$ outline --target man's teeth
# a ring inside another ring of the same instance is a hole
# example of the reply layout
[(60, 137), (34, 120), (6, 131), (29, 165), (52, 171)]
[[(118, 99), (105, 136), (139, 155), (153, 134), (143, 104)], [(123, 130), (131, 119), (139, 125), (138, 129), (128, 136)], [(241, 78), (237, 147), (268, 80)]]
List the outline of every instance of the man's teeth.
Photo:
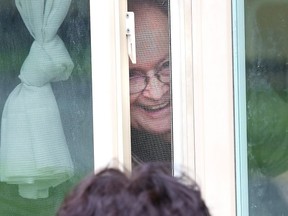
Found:
[(161, 109), (165, 107), (170, 103), (168, 101), (167, 103), (153, 106), (142, 106), (143, 108), (147, 110), (151, 110), (152, 111)]

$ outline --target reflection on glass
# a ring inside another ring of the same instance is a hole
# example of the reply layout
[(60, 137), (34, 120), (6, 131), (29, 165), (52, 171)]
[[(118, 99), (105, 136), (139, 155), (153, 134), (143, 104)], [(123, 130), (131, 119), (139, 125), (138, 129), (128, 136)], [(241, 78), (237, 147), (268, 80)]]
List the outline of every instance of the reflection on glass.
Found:
[[(18, 186), (16, 180), (23, 176), (15, 176), (14, 180), (11, 177), (8, 185), (3, 179), (4, 173), (0, 173), (1, 180), (0, 185), (0, 215), (36, 215), (47, 216), (54, 215), (65, 194), (80, 179), (85, 175), (93, 170), (92, 116), (91, 85), (90, 40), (89, 17), (89, 0), (84, 0), (80, 1), (72, 0), (67, 15), (59, 25), (58, 35), (62, 39), (74, 65), (74, 68), (68, 80), (50, 83), (56, 100), (62, 124), (67, 146), (72, 160), (74, 171), (73, 177), (53, 187), (49, 188), (49, 193), (39, 194), (34, 197), (31, 196), (32, 189), (26, 188), (24, 196), (19, 193)], [(0, 114), (4, 113), (4, 105), (9, 95), (18, 84), (22, 81), (23, 77), (18, 78), (20, 70), (26, 81), (30, 82), (34, 78), (43, 78), (41, 73), (51, 60), (43, 61), (43, 64), (37, 69), (26, 67), (28, 73), (24, 74), (21, 68), (29, 53), (34, 40), (40, 38), (49, 40), (50, 36), (54, 38), (51, 32), (54, 27), (57, 31), (58, 26), (53, 26), (49, 29), (43, 29), (42, 33), (47, 33), (44, 35), (39, 35), (35, 26), (41, 26), (40, 19), (35, 20), (32, 26), (27, 27), (27, 22), (24, 24), (19, 12), (16, 7), (15, 1), (5, 0), (0, 2), (0, 33), (1, 37), (0, 44)], [(13, 148), (13, 152), (11, 152), (11, 145), (27, 145), (27, 140), (20, 139), (21, 135), (16, 133), (13, 139), (20, 138), (18, 143), (13, 142), (9, 145), (10, 151), (6, 153), (21, 156), (25, 155), (28, 161), (32, 158), (20, 151), (22, 148)], [(38, 149), (33, 148), (33, 151), (38, 151), (38, 153), (47, 153), (51, 146), (56, 147), (54, 152), (50, 152), (51, 158), (57, 154), (63, 153), (63, 145), (59, 145), (59, 152), (56, 145), (54, 141), (50, 146), (44, 145), (45, 146), (38, 145)], [(37, 142), (37, 140), (50, 140), (55, 138), (43, 131), (44, 125), (40, 125), (33, 137), (33, 142)], [(37, 121), (36, 114), (27, 107), (32, 108), (37, 105), (35, 100), (35, 104), (28, 103), (25, 107), (28, 109), (23, 109), (23, 113), (30, 112), (31, 116), (25, 122), (28, 126), (30, 121)], [(42, 89), (42, 82), (44, 79), (33, 80), (28, 86), (27, 89)], [(38, 5), (44, 2), (47, 8), (54, 7), (57, 1), (51, 4), (51, 0), (37, 2)], [(37, 65), (38, 61), (42, 60), (40, 54), (33, 60), (28, 62), (30, 66)], [(25, 7), (30, 1), (17, 1), (24, 11), (31, 8)], [(44, 22), (46, 26), (61, 13), (57, 13)], [(5, 139), (1, 139), (1, 152), (6, 143)], [(44, 115), (39, 120), (52, 121), (51, 119)], [(20, 157), (16, 157), (12, 160), (19, 164)], [(5, 135), (3, 123), (2, 119), (1, 133)], [(21, 108), (14, 114), (21, 116)], [(71, 1), (58, 1), (61, 5)], [(53, 61), (59, 61), (65, 56), (63, 55)], [(26, 129), (27, 135), (23, 137), (29, 137), (29, 128)], [(45, 106), (42, 110), (49, 110), (50, 106)], [(46, 177), (49, 170), (45, 169), (44, 172)], [(35, 13), (28, 16), (37, 16), (40, 14)], [(56, 131), (57, 128), (51, 128), (51, 131)], [(32, 72), (35, 72), (35, 76), (30, 76)], [(19, 125), (15, 125), (14, 133)], [(27, 183), (30, 178), (26, 175)], [(58, 12), (62, 10), (64, 8), (58, 8)], [(40, 97), (44, 102), (46, 98)], [(36, 82), (38, 87), (33, 87)], [(36, 3), (34, 1), (33, 6), (35, 7)], [(46, 134), (48, 137), (41, 137)], [(1, 162), (4, 161), (2, 155)], [(18, 164), (13, 169), (18, 168)], [(5, 170), (9, 171), (9, 167)], [(57, 22), (61, 20), (53, 21)]]
[(171, 119), (172, 113), (171, 106), (170, 79), (171, 69), (169, 28), (168, 8), (169, 2), (166, 0), (157, 1), (151, 0), (141, 1), (143, 0), (128, 0), (128, 10), (134, 12), (135, 16), (136, 52), (137, 60), (136, 64), (129, 63), (130, 83), (130, 101), (131, 123), (132, 159), (134, 165), (144, 162), (151, 161), (159, 161), (166, 162), (170, 164), (172, 159), (171, 152)]
[(245, 0), (246, 34), (246, 55), (247, 109), (248, 155), (249, 185), (249, 207), (250, 215), (256, 216), (277, 215), (287, 215), (288, 209), (288, 93), (287, 71), (288, 59), (288, 2), (269, 0), (265, 1), (259, 0)]

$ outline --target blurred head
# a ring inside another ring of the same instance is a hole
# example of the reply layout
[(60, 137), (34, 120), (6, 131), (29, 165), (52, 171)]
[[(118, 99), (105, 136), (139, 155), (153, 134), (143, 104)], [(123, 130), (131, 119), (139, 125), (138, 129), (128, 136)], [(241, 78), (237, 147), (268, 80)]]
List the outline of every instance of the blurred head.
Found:
[(129, 0), (129, 11), (133, 11), (135, 15), (136, 47), (137, 63), (135, 64), (130, 63), (129, 67), (130, 75), (130, 97), (131, 119), (132, 128), (133, 127), (139, 130), (143, 130), (155, 134), (166, 134), (171, 132), (171, 114), (170, 91), (170, 63), (169, 48), (170, 44), (169, 33), (168, 11), (164, 9), (162, 5), (152, 0), (145, 1), (141, 0)]
[(117, 169), (109, 168), (105, 169), (94, 175), (88, 177), (80, 183), (64, 201), (58, 212), (57, 216), (107, 216), (164, 216), (210, 216), (209, 212), (202, 198), (199, 189), (196, 184), (192, 181), (188, 184), (186, 179), (186, 184), (183, 183), (183, 179), (173, 177), (167, 173), (171, 172), (164, 167), (157, 164), (145, 164), (138, 167), (129, 174), (126, 174)]

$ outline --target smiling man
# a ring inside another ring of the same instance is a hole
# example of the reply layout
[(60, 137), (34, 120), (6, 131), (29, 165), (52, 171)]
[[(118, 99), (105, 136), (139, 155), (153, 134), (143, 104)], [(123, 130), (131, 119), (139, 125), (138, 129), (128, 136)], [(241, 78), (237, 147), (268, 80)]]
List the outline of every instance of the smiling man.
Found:
[(167, 1), (147, 0), (129, 0), (129, 11), (133, 11), (135, 15), (136, 47), (137, 55), (137, 64), (130, 63), (130, 105), (132, 133), (132, 155), (135, 162), (160, 161), (171, 162), (171, 109), (170, 78), (171, 70), (170, 57), (169, 53), (170, 49), (169, 25), (167, 5)]

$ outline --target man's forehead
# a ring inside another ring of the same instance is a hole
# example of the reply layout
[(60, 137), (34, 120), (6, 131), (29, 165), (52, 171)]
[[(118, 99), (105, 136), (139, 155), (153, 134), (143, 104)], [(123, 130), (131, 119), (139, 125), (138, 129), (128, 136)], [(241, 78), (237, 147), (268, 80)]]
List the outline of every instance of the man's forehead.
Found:
[(143, 58), (141, 59), (137, 57), (137, 62), (136, 64), (132, 64), (130, 60), (129, 62), (129, 68), (132, 69), (137, 69), (143, 71), (147, 71), (153, 69), (158, 66), (162, 63), (168, 59), (169, 59), (169, 52), (168, 52), (162, 56), (157, 56), (157, 59), (156, 57), (150, 58)]
[(135, 25), (136, 29), (136, 51), (137, 65), (130, 65), (131, 68), (140, 67), (142, 68), (153, 67), (168, 56), (170, 43), (169, 32), (169, 27), (168, 18), (166, 14), (158, 8), (146, 6), (142, 8), (138, 8), (136, 14), (136, 21)]

